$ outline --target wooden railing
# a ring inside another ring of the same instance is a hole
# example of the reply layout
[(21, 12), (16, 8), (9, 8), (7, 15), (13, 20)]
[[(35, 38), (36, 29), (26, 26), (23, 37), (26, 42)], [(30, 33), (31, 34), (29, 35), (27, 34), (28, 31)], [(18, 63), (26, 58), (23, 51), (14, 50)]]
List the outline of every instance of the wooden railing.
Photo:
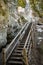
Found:
[(3, 56), (2, 62), (3, 60), (3, 65), (6, 65), (6, 62), (14, 49), (19, 42), (18, 40), (20, 40), (20, 37), (25, 34), (26, 30), (28, 27), (30, 23), (28, 21), (22, 28), (20, 31), (12, 41), (6, 48), (3, 48), (2, 53), (2, 58)]
[(29, 31), (27, 38), (25, 42), (25, 44), (22, 52), (23, 60), (24, 64), (27, 65), (28, 65), (28, 56), (31, 51), (31, 48), (33, 44), (32, 39), (33, 28), (33, 24), (32, 24)]

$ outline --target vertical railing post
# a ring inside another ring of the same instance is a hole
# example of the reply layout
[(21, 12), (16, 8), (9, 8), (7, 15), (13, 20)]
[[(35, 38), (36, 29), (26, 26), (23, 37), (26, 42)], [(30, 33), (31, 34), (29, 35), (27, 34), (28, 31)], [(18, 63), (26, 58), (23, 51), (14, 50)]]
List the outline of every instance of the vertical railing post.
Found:
[(5, 48), (3, 48), (2, 53), (2, 65), (6, 65), (6, 55)]
[(33, 48), (35, 45), (35, 23), (33, 23), (32, 26), (32, 32), (31, 39), (32, 37)]

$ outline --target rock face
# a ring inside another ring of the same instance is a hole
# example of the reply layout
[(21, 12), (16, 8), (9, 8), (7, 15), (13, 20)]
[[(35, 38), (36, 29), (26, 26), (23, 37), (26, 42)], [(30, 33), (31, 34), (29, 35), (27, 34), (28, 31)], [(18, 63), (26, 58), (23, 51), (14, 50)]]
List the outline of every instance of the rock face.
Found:
[(7, 42), (7, 29), (2, 29), (4, 30), (0, 30), (0, 48), (5, 46)]
[[(11, 38), (14, 38), (18, 32), (22, 27), (25, 24), (25, 22), (27, 22), (27, 20), (30, 17), (28, 16), (28, 18), (27, 18), (27, 15), (26, 14), (28, 14), (29, 15), (28, 12), (30, 12), (28, 11), (29, 10), (28, 7), (27, 7), (28, 5), (27, 4), (25, 5), (26, 7), (24, 9), (22, 8), (24, 10), (23, 12), (22, 11), (21, 12), (18, 12), (18, 9), (17, 9), (17, 1), (16, 0), (14, 1), (14, 0), (8, 0), (8, 1), (4, 0), (5, 3), (7, 3), (8, 8), (9, 7), (9, 22), (8, 21), (6, 21), (6, 19), (8, 15), (7, 15), (7, 13), (5, 13), (5, 10), (7, 12), (6, 9), (7, 7), (5, 8), (5, 5), (4, 5), (3, 9), (2, 8), (0, 10), (3, 10), (4, 11), (2, 15), (2, 11), (1, 11), (1, 17), (0, 18), (2, 20), (0, 21), (0, 44), (2, 44), (2, 47), (4, 45), (4, 42), (6, 44), (7, 41), (8, 41), (8, 38), (12, 39)], [(0, 0), (0, 3), (1, 3), (1, 1), (2, 1), (3, 4), (2, 4), (2, 7), (4, 3), (3, 3), (3, 0)], [(32, 19), (29, 19), (29, 21)], [(1, 48), (1, 45), (0, 45)], [(3, 15), (4, 14), (4, 16)], [(7, 25), (7, 24), (9, 24)], [(1, 31), (1, 30), (3, 30)], [(4, 13), (5, 13), (5, 14)], [(6, 14), (6, 15), (5, 14)], [(7, 38), (6, 38), (7, 37)]]
[(39, 65), (43, 65), (43, 24), (41, 25), (36, 25), (35, 30), (35, 41), (37, 50), (39, 55), (38, 54), (39, 58)]
[(7, 39), (6, 40), (7, 34), (7, 28), (8, 20), (7, 22), (8, 18), (8, 12), (7, 7), (4, 2), (3, 0), (0, 0), (0, 48), (6, 45)]
[[(21, 12), (19, 16), (17, 9), (15, 8), (17, 8), (17, 4), (16, 0), (15, 1), (13, 0), (6, 0), (8, 1), (4, 0), (5, 1), (1, 0), (0, 1), (0, 13), (1, 11), (0, 16), (0, 47), (5, 46), (5, 44), (8, 44), (6, 43), (8, 40), (8, 38), (12, 39), (11, 38), (13, 39), (17, 34), (24, 24), (25, 23), (23, 19), (23, 22), (21, 19), (18, 23), (18, 20), (22, 17), (20, 17), (22, 13)], [(7, 20), (7, 15), (9, 20), (10, 21), (5, 21)], [(7, 7), (4, 6), (7, 4)], [(8, 6), (8, 10), (7, 12), (7, 8)], [(9, 14), (8, 16), (8, 12), (9, 10)], [(5, 3), (4, 4), (4, 2), (5, 2)], [(2, 8), (1, 9), (1, 7), (2, 7)], [(25, 19), (25, 18), (24, 17), (24, 19)]]
[(38, 47), (38, 51), (40, 56), (40, 59), (41, 65), (43, 65), (43, 40), (42, 40), (39, 45)]

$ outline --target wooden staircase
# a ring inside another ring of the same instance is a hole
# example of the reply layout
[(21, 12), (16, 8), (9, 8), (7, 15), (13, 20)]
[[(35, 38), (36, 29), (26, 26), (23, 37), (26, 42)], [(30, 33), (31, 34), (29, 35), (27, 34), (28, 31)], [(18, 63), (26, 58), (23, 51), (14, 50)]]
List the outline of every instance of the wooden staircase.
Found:
[[(23, 65), (24, 64), (22, 59), (23, 59), (22, 53), (25, 43), (26, 39), (28, 35), (28, 33), (25, 33), (24, 38), (23, 36), (22, 42), (20, 39), (19, 43), (13, 51), (6, 64), (9, 65)], [(28, 32), (29, 32), (29, 31), (28, 30)], [(24, 42), (24, 43), (23, 44), (23, 42)]]
[[(3, 58), (3, 65), (29, 65), (24, 62), (27, 62), (28, 59), (27, 58), (28, 57), (27, 55), (28, 55), (28, 52), (29, 52), (29, 47), (32, 46), (30, 44), (31, 43), (32, 23), (29, 24), (27, 24), (27, 26), (24, 29), (23, 31), (20, 31), (20, 35), (17, 35), (16, 38), (11, 43), (8, 47), (4, 49), (4, 51), (3, 51), (3, 56), (4, 58)], [(27, 56), (25, 57), (25, 55)], [(24, 33), (25, 32), (25, 33)], [(29, 45), (30, 45), (30, 46)], [(13, 49), (12, 49), (13, 48)], [(13, 50), (13, 51), (12, 51)], [(11, 52), (10, 51), (11, 51)], [(27, 51), (27, 52), (26, 52)], [(23, 53), (23, 54), (22, 53)], [(26, 54), (25, 54), (26, 53)], [(4, 60), (5, 60), (5, 61)]]
[(24, 45), (24, 43), (19, 43), (21, 44), (18, 44), (17, 48), (14, 50), (13, 51), (6, 64), (9, 65), (23, 65), (22, 56), (22, 52)]

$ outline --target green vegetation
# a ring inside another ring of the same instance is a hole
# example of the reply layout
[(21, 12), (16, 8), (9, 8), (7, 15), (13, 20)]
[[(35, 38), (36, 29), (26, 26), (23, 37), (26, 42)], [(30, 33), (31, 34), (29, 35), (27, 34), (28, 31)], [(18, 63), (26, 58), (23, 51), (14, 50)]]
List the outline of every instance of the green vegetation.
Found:
[(30, 2), (31, 7), (39, 16), (40, 17), (42, 18), (43, 16), (43, 0), (29, 0)]
[(18, 6), (20, 6), (24, 8), (25, 8), (26, 4), (26, 0), (17, 0), (18, 4)]
[(7, 20), (9, 12), (8, 14), (8, 8), (6, 4), (5, 4), (3, 0), (0, 0), (0, 20), (1, 18), (0, 22), (1, 21), (5, 20), (3, 21)]
[(3, 0), (5, 4), (6, 4), (8, 0)]

